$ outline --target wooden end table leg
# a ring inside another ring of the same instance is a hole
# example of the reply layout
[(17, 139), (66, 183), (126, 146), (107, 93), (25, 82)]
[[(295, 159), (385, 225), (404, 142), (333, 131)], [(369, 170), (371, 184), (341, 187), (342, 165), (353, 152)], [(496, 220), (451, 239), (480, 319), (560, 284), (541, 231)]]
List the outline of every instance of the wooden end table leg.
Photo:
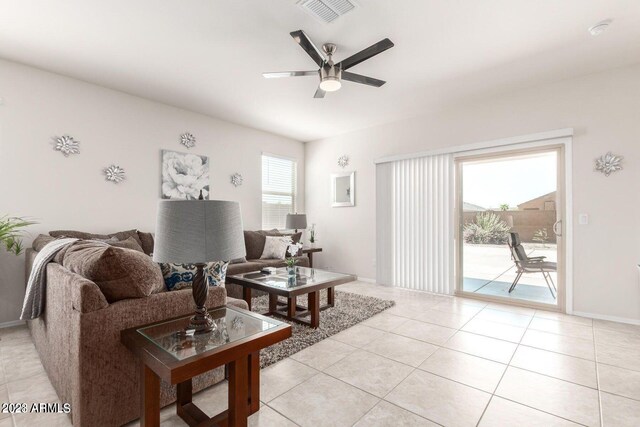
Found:
[(142, 363), (141, 376), (141, 382), (140, 386), (142, 390), (141, 403), (141, 426), (146, 427), (160, 427), (160, 379), (146, 364)]
[(313, 252), (309, 252), (308, 254), (307, 252), (307, 256), (309, 260), (309, 267), (312, 268), (313, 268)]
[(189, 425), (197, 425), (209, 419), (209, 416), (192, 403), (192, 378), (181, 383), (177, 383), (177, 391), (176, 412), (180, 417), (183, 420)]
[(249, 354), (249, 361), (249, 414), (252, 414), (258, 411), (260, 407), (260, 370), (259, 351)]
[(249, 369), (248, 364), (248, 356), (243, 356), (229, 364), (228, 404), (228, 427), (247, 427), (247, 423), (249, 404), (248, 406), (249, 399), (248, 388), (249, 382), (248, 373)]
[(276, 294), (269, 294), (269, 307), (268, 309), (269, 313), (273, 313), (277, 311), (278, 297)]
[(334, 287), (330, 287), (328, 288), (327, 289), (327, 304), (332, 307), (335, 305), (335, 289)]
[(320, 291), (316, 291), (308, 294), (308, 308), (310, 312), (310, 326), (313, 328), (318, 328), (320, 319)]
[(294, 297), (288, 298), (288, 316), (292, 318), (296, 316), (296, 309), (297, 299), (294, 295)]
[(243, 298), (248, 305), (248, 310), (251, 311), (252, 309), (251, 301), (251, 297), (252, 291), (251, 293), (251, 288), (245, 287), (243, 287)]

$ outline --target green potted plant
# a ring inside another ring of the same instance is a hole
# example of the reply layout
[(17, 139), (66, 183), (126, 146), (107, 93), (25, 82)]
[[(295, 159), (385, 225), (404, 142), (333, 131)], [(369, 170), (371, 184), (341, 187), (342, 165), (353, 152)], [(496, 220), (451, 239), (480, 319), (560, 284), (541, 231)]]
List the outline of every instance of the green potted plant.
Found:
[(5, 246), (7, 251), (16, 255), (20, 255), (23, 250), (22, 238), (23, 234), (23, 229), (30, 225), (36, 224), (35, 222), (26, 220), (25, 218), (4, 216), (0, 218), (0, 243)]

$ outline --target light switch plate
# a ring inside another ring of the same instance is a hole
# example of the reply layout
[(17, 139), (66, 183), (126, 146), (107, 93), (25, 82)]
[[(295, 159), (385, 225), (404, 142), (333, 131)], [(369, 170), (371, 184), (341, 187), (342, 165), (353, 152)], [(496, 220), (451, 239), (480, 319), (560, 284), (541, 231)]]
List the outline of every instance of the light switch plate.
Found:
[(579, 224), (582, 225), (587, 225), (589, 222), (589, 218), (588, 214), (579, 214), (578, 221)]

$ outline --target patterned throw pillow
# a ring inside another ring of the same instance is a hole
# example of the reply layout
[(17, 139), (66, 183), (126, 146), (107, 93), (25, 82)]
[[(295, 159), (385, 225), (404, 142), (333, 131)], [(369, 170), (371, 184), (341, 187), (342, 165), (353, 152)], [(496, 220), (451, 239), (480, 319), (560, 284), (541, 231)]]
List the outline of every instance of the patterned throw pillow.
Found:
[[(183, 289), (191, 287), (196, 273), (196, 268), (195, 264), (183, 264), (161, 263), (161, 268), (167, 290), (171, 291)], [(208, 263), (204, 270), (205, 279), (210, 286), (224, 286), (224, 283), (229, 262), (221, 261)]]
[(287, 254), (286, 253), (287, 249), (291, 243), (291, 238), (287, 236), (279, 237), (281, 236), (266, 236), (266, 239), (264, 249), (260, 259), (284, 259)]

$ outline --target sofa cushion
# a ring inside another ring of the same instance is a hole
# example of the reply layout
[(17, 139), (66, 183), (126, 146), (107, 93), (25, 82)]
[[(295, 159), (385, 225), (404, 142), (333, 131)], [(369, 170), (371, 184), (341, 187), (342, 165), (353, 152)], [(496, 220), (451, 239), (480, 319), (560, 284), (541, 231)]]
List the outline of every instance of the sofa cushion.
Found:
[(287, 250), (291, 242), (290, 237), (286, 236), (265, 236), (265, 243), (263, 251), (259, 259), (284, 259), (287, 254)]
[(227, 275), (234, 275), (246, 273), (250, 272), (259, 271), (264, 265), (259, 262), (250, 260), (244, 263), (234, 264), (229, 264), (227, 271)]
[[(255, 263), (259, 264), (258, 270), (265, 267), (285, 267), (286, 265), (285, 261), (281, 259), (263, 259), (259, 260), (255, 260)], [(307, 266), (309, 265), (307, 256), (300, 256), (294, 257), (296, 260), (296, 266)]]
[(164, 290), (164, 282), (160, 268), (150, 257), (139, 251), (130, 249), (114, 247), (102, 242), (90, 241), (78, 241), (68, 247), (62, 260), (63, 266), (71, 271), (80, 275), (94, 282), (101, 290), (108, 302), (112, 303), (119, 300), (130, 298), (141, 298)]
[(259, 259), (262, 254), (264, 248), (265, 240), (265, 235), (255, 231), (244, 230), (244, 234), (246, 253), (246, 259)]
[(40, 251), (49, 243), (55, 240), (56, 238), (49, 235), (45, 235), (41, 234), (36, 237), (32, 243), (32, 248), (36, 251)]
[[(184, 264), (162, 263), (161, 268), (166, 288), (170, 291), (183, 289), (191, 287), (197, 270), (195, 264)], [(204, 269), (205, 279), (210, 286), (223, 286), (229, 263), (222, 261), (208, 263)]]
[(271, 230), (263, 230), (253, 231), (245, 230), (244, 235), (246, 251), (246, 259), (259, 259), (262, 254), (264, 249), (265, 241), (266, 236), (280, 236), (282, 235), (276, 228)]
[(58, 230), (50, 231), (49, 235), (53, 237), (70, 237), (85, 240), (107, 240), (115, 237), (118, 240), (125, 240), (131, 236), (142, 248), (142, 242), (136, 229), (124, 231), (108, 234), (98, 234), (79, 231), (71, 230)]
[(290, 236), (293, 243), (299, 243), (302, 237), (303, 232), (297, 232), (299, 233), (295, 233)]
[(141, 246), (143, 250), (147, 255), (151, 255), (153, 253), (154, 249), (154, 237), (152, 233), (150, 233), (142, 232), (138, 230), (137, 233), (139, 238), (141, 242)]
[(129, 249), (144, 253), (143, 249), (142, 248), (136, 241), (136, 240), (131, 237), (126, 238), (128, 239), (113, 241), (107, 240), (106, 243), (112, 246), (116, 247)]

